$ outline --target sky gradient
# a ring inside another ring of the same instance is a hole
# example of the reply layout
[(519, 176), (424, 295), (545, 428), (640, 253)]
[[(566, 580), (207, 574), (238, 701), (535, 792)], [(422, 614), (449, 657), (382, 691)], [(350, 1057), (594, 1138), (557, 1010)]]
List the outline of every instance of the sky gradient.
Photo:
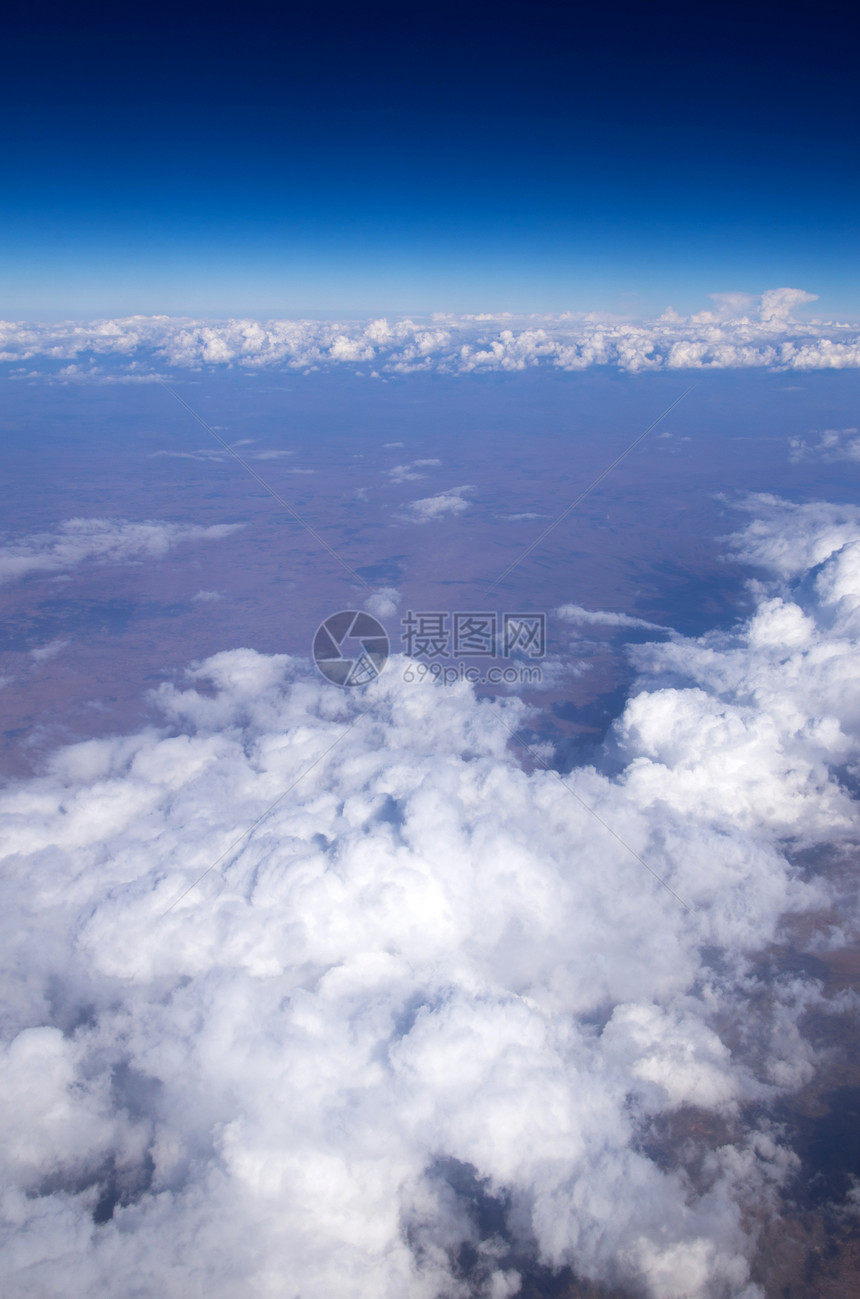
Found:
[(258, 4), (237, 12), (195, 6), (128, 13), (104, 6), (40, 6), (12, 17), (2, 78), (7, 130), (4, 152), (2, 315), (27, 319), (135, 313), (289, 315), (389, 312), (604, 310), (633, 315), (700, 309), (707, 294), (797, 284), (819, 294), (821, 315), (857, 316), (857, 94), (851, 50), (832, 5), (818, 6), (815, 26), (766, 4), (748, 8), (614, 5), (596, 15), (580, 6), (437, 4), (430, 13), (377, 4), (358, 10), (337, 5), (314, 17), (298, 6)]

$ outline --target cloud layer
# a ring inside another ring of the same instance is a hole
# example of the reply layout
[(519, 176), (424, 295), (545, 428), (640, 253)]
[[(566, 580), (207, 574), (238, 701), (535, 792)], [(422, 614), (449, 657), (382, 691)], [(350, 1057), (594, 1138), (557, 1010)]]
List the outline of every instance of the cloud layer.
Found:
[[(753, 519), (733, 545), (760, 573), (756, 612), (731, 632), (635, 647), (640, 681), (615, 729), (605, 764), (558, 775), (521, 770), (507, 742), (527, 715), (520, 701), (478, 701), (466, 686), (403, 685), (395, 663), (360, 697), (317, 681), (299, 661), (238, 648), (216, 655), (157, 692), (163, 726), (58, 750), (42, 776), (15, 786), (3, 797), (2, 958), (7, 989), (0, 1068), (4, 1296), (90, 1298), (120, 1294), (321, 1299), (504, 1299), (517, 1293), (523, 1268), (536, 1262), (662, 1299), (761, 1295), (749, 1277), (755, 1232), (797, 1162), (766, 1117), (768, 1103), (811, 1077), (816, 1057), (800, 1031), (821, 990), (792, 973), (764, 980), (753, 957), (779, 935), (783, 916), (818, 912), (833, 901), (832, 887), (791, 864), (795, 847), (856, 837), (856, 805), (836, 773), (860, 759), (860, 517), (827, 506), (795, 507), (769, 497), (750, 503)], [(688, 1113), (718, 1117), (724, 1137), (653, 1153), (655, 1124)]]
[(253, 320), (201, 321), (160, 316), (55, 324), (0, 322), (0, 360), (18, 367), (21, 374), (50, 363), (53, 373), (70, 381), (108, 375), (145, 379), (166, 368), (239, 367), (252, 370), (269, 367), (305, 370), (344, 364), (374, 375), (434, 370), (449, 373), (517, 371), (543, 365), (574, 371), (607, 365), (631, 372), (684, 369), (763, 368), (793, 370), (854, 368), (860, 364), (860, 332), (855, 324), (826, 321), (799, 322), (791, 313), (816, 298), (802, 290), (785, 288), (766, 291), (758, 299), (746, 294), (715, 294), (713, 308), (685, 318), (670, 310), (657, 320), (635, 321), (583, 313), (548, 316), (439, 315), (427, 320), (410, 319), (361, 321)]

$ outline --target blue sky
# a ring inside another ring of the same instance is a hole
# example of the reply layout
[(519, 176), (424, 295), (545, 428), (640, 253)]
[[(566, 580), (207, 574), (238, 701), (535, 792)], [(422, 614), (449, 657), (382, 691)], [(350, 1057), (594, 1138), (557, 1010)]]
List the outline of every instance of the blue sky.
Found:
[(121, 313), (264, 314), (593, 309), (638, 314), (700, 308), (710, 293), (792, 284), (817, 292), (822, 315), (857, 316), (857, 96), (849, 43), (828, 5), (797, 20), (771, 5), (748, 8), (615, 5), (597, 15), (580, 6), (441, 4), (426, 12), (376, 4), (358, 10), (334, 6), (314, 16), (295, 6), (259, 4), (236, 11), (190, 6), (126, 13), (105, 6), (39, 7), (11, 20), (3, 93), (9, 129), (4, 150), (2, 315), (28, 318)]

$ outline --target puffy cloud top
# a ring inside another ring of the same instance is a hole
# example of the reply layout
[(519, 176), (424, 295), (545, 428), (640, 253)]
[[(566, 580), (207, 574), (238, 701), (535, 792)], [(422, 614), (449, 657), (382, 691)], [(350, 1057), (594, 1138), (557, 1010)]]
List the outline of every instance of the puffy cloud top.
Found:
[[(521, 770), (507, 743), (526, 713), (520, 701), (478, 701), (467, 686), (404, 685), (393, 666), (359, 698), (317, 681), (299, 661), (234, 648), (191, 668), (184, 683), (159, 687), (160, 727), (59, 749), (40, 777), (12, 786), (3, 797), (2, 956), (6, 989), (0, 1069), (4, 1296), (118, 1295), (363, 1299), (512, 1298), (528, 1265), (573, 1266), (579, 1275), (662, 1299), (762, 1295), (750, 1279), (751, 1221), (775, 1210), (775, 1192), (797, 1162), (765, 1117), (768, 1102), (811, 1077), (816, 1060), (800, 1026), (821, 992), (795, 975), (763, 979), (753, 957), (780, 935), (783, 916), (820, 910), (830, 899), (828, 885), (793, 866), (792, 847), (857, 836), (856, 806), (835, 770), (859, 760), (860, 518), (822, 505), (803, 519), (810, 537), (798, 546), (796, 507), (768, 498), (734, 545), (765, 573), (755, 614), (730, 632), (635, 647), (640, 680), (616, 728), (605, 763), (567, 773)], [(661, 1159), (653, 1150), (655, 1122), (689, 1113), (718, 1115), (726, 1137), (704, 1148), (693, 1138)]]

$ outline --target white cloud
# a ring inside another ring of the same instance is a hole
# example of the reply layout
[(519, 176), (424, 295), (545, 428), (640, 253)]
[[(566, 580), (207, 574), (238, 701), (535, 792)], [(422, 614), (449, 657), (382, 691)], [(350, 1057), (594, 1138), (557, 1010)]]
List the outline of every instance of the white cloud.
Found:
[(32, 659), (38, 664), (48, 661), (61, 652), (70, 642), (66, 639), (56, 639), (41, 646), (33, 648), (30, 652)]
[[(768, 1103), (812, 1076), (817, 1057), (800, 1032), (805, 1013), (827, 1008), (818, 988), (794, 974), (763, 977), (752, 958), (780, 937), (782, 917), (820, 911), (831, 901), (824, 877), (804, 878), (786, 856), (790, 846), (856, 838), (856, 808), (833, 768), (860, 760), (860, 519), (823, 504), (807, 515), (771, 497), (734, 544), (767, 574), (753, 617), (729, 632), (633, 647), (640, 678), (614, 734), (612, 765), (571, 771), (572, 798), (551, 772), (521, 770), (507, 742), (528, 714), (520, 701), (476, 700), (467, 687), (404, 686), (395, 667), (361, 695), (335, 690), (295, 660), (236, 648), (192, 667), (184, 683), (157, 690), (163, 726), (59, 749), (40, 777), (11, 786), (0, 801), (5, 860), (0, 882), (0, 958), (7, 988), (0, 1074), (4, 1296), (106, 1299), (119, 1293), (333, 1299), (514, 1296), (527, 1258), (659, 1299), (761, 1298), (750, 1278), (748, 1223), (777, 1210), (776, 1191), (797, 1162), (764, 1116)], [(694, 1134), (671, 1150), (676, 1168), (649, 1154), (656, 1119), (696, 1109), (726, 1118), (728, 1135), (708, 1149)], [(636, 858), (636, 853), (693, 907), (688, 913)], [(466, 1276), (455, 1262), (467, 1242), (476, 1261)], [(493, 1199), (495, 1216), (475, 1212), (480, 1196)], [(812, 535), (792, 550), (799, 523)]]
[(561, 607), (556, 611), (557, 615), (567, 621), (580, 625), (607, 626), (621, 628), (667, 631), (672, 629), (636, 617), (615, 611), (589, 610), (575, 604), (568, 604)]
[(447, 491), (431, 497), (416, 500), (408, 506), (409, 516), (413, 522), (425, 523), (450, 515), (457, 515), (465, 512), (470, 503), (464, 494), (475, 490), (470, 485), (452, 488)]
[(738, 502), (736, 507), (756, 516), (743, 532), (730, 540), (735, 557), (745, 564), (760, 567), (783, 579), (796, 578), (826, 560), (857, 537), (860, 524), (860, 508), (852, 505), (837, 506), (824, 502), (795, 504), (765, 493), (755, 493)]
[(229, 456), (227, 452), (216, 446), (209, 448), (201, 448), (192, 452), (163, 449), (150, 453), (150, 458), (173, 458), (194, 460), (206, 462), (217, 462), (225, 460)]
[(399, 465), (388, 471), (389, 476), (396, 482), (400, 482), (420, 479), (426, 475), (415, 471), (423, 468), (441, 465), (441, 460), (433, 458), (425, 458), (413, 461), (403, 465)]
[[(163, 449), (150, 453), (150, 459), (163, 457), (196, 460), (207, 462), (225, 462), (231, 459), (230, 449), (216, 445), (200, 448), (192, 452), (169, 449)], [(249, 453), (243, 449), (241, 453), (241, 459), (262, 461), (282, 458), (296, 454), (294, 450), (278, 449), (258, 451)], [(254, 439), (243, 439), (233, 444), (233, 449), (253, 445)], [(296, 472), (314, 472), (312, 471), (292, 471)]]
[(0, 582), (18, 579), (34, 572), (64, 572), (83, 563), (131, 563), (163, 558), (177, 545), (193, 541), (222, 539), (231, 535), (244, 524), (186, 525), (153, 521), (140, 522), (117, 519), (79, 518), (62, 522), (56, 532), (32, 534), (0, 545)]
[(387, 472), (390, 477), (396, 482), (401, 482), (415, 480), (422, 478), (423, 474), (415, 472), (410, 464), (396, 466)]
[[(747, 316), (755, 311), (756, 298), (752, 295), (742, 292), (723, 292), (708, 295), (716, 304), (720, 318), (729, 320), (742, 318)], [(675, 314), (672, 319), (680, 319)]]
[(820, 433), (817, 442), (811, 442), (801, 438), (791, 438), (790, 443), (790, 459), (796, 462), (806, 460), (819, 460), (827, 462), (846, 460), (860, 461), (860, 430), (856, 426), (840, 429), (826, 429)]
[(761, 319), (765, 322), (776, 322), (783, 323), (793, 319), (792, 314), (797, 307), (816, 300), (818, 296), (798, 289), (784, 288), (766, 291), (761, 295), (760, 310)]
[(399, 591), (393, 587), (382, 587), (372, 592), (365, 601), (365, 608), (375, 616), (383, 621), (387, 618), (393, 617), (396, 613), (402, 597)]
[(272, 367), (309, 371), (324, 366), (375, 362), (373, 375), (434, 370), (449, 373), (520, 371), (543, 364), (571, 371), (607, 365), (631, 372), (673, 369), (764, 368), (786, 370), (857, 367), (860, 363), (860, 335), (856, 323), (797, 320), (792, 313), (816, 297), (800, 289), (778, 288), (755, 297), (742, 293), (712, 294), (715, 308), (684, 317), (671, 310), (654, 320), (634, 320), (590, 313), (512, 317), (509, 313), (451, 316), (429, 322), (407, 318), (391, 321), (228, 320), (212, 323), (168, 317), (133, 317), (120, 320), (50, 324), (0, 322), (0, 361), (19, 367), (33, 361), (53, 365), (64, 382), (121, 377), (145, 380), (161, 369), (237, 366), (251, 370)]

